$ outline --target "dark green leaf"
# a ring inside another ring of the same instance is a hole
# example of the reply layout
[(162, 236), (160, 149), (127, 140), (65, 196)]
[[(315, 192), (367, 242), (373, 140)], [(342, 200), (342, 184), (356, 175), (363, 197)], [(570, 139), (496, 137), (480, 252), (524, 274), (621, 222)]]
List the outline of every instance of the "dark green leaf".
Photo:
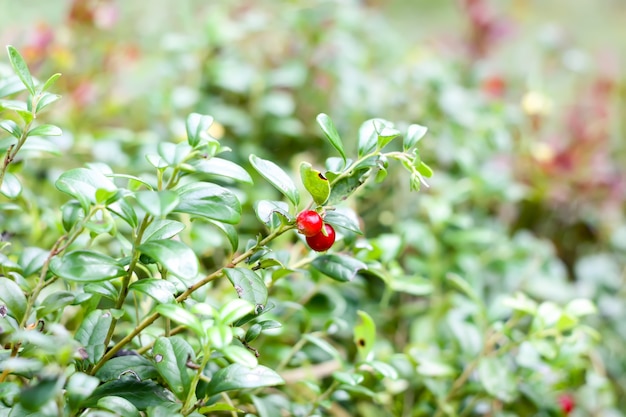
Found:
[(17, 50), (12, 46), (7, 46), (7, 50), (9, 55), (10, 62), (16, 74), (20, 79), (31, 95), (35, 96), (35, 90), (33, 80), (27, 65), (23, 58)]
[(13, 281), (5, 277), (0, 277), (0, 305), (6, 306), (7, 310), (7, 314), (14, 318), (17, 322), (22, 322), (26, 310), (27, 300), (21, 288)]
[(507, 403), (512, 402), (517, 397), (517, 385), (515, 380), (515, 376), (503, 358), (491, 357), (484, 357), (480, 359), (478, 367), (478, 375), (481, 382), (486, 391), (491, 395)]
[(62, 130), (58, 127), (53, 125), (45, 124), (36, 127), (28, 131), (28, 137), (39, 136), (58, 136), (62, 134)]
[(50, 264), (50, 270), (56, 275), (64, 279), (72, 281), (89, 282), (103, 281), (122, 276), (126, 273), (122, 264), (115, 259), (103, 254), (95, 252), (83, 250), (77, 250), (66, 254), (60, 258), (54, 258)]
[(209, 178), (207, 179), (216, 178), (228, 179), (243, 183), (252, 184), (253, 180), (245, 169), (239, 165), (231, 161), (220, 158), (214, 157), (209, 159), (203, 159), (193, 162), (192, 165), (196, 172), (200, 173)]
[(181, 337), (177, 336), (173, 336), (169, 338), (161, 337), (157, 339), (152, 350), (156, 368), (174, 394), (181, 400), (185, 400), (190, 388), (192, 370), (187, 365), (188, 361), (195, 361), (195, 355), (192, 347)]
[(151, 380), (139, 381), (133, 376), (129, 376), (122, 378), (107, 382), (99, 386), (94, 392), (82, 405), (84, 407), (95, 407), (100, 398), (113, 395), (128, 399), (138, 410), (144, 410), (148, 407), (173, 402), (174, 399), (170, 392), (160, 386), (155, 382)]
[(49, 255), (49, 252), (40, 248), (36, 247), (25, 247), (19, 257), (18, 262), (23, 270), (22, 274), (26, 277), (39, 272), (46, 260)]
[(113, 412), (117, 415), (121, 417), (138, 417), (140, 416), (139, 412), (135, 406), (129, 401), (121, 397), (117, 396), (107, 396), (99, 399), (96, 407), (108, 410)]
[(136, 198), (139, 205), (148, 213), (157, 218), (162, 218), (166, 216), (177, 207), (180, 201), (178, 194), (176, 192), (169, 190), (162, 191), (141, 191), (136, 194)]
[(119, 294), (117, 288), (109, 281), (103, 281), (105, 282), (91, 283), (84, 286), (85, 292), (93, 294), (97, 294), (102, 296), (111, 300), (117, 300)]
[(422, 137), (426, 134), (428, 129), (425, 127), (417, 124), (413, 124), (409, 126), (409, 127), (406, 135), (404, 139), (403, 146), (404, 150), (406, 151), (415, 146)]
[(0, 193), (12, 200), (16, 199), (20, 195), (22, 191), (22, 187), (20, 182), (18, 178), (13, 174), (6, 171), (4, 179), (0, 187)]
[(327, 202), (328, 205), (334, 205), (345, 200), (359, 187), (364, 183), (370, 170), (367, 166), (359, 169), (354, 169), (351, 174), (338, 180), (338, 181), (332, 184), (331, 190), (331, 194)]
[(179, 221), (163, 219), (157, 219), (150, 223), (150, 224), (145, 230), (142, 236), (141, 242), (144, 243), (150, 241), (169, 239), (175, 236), (185, 228), (185, 225)]
[(180, 212), (232, 224), (238, 223), (241, 215), (241, 205), (235, 194), (227, 189), (214, 184), (197, 182), (188, 184), (176, 190), (180, 198), (180, 203), (174, 212)]
[(20, 394), (20, 403), (26, 410), (38, 411), (41, 407), (60, 393), (66, 379), (61, 375), (54, 377), (45, 377), (23, 389)]
[(118, 190), (111, 180), (98, 171), (84, 168), (77, 168), (65, 172), (58, 178), (55, 184), (59, 190), (68, 194), (77, 199), (81, 204), (83, 208), (87, 211), (90, 205), (96, 203), (96, 193), (99, 188), (107, 191), (114, 192)]
[(346, 160), (346, 155), (344, 150), (342, 141), (332, 121), (328, 115), (322, 113), (317, 116), (316, 120), (327, 138), (330, 142), (333, 147), (339, 152), (344, 161)]
[(40, 318), (52, 313), (58, 313), (62, 312), (65, 307), (74, 303), (77, 294), (73, 292), (67, 291), (57, 291), (48, 295), (41, 304), (41, 307), (37, 311), (37, 316)]
[(196, 113), (190, 113), (186, 120), (186, 127), (188, 142), (192, 147), (196, 147), (204, 137), (208, 135), (207, 131), (213, 122), (213, 117), (207, 115), (203, 115)]
[(126, 355), (112, 358), (106, 362), (96, 373), (96, 377), (103, 381), (115, 380), (120, 378), (125, 375), (128, 376), (132, 376), (142, 380), (154, 379), (158, 377), (158, 372), (153, 362), (142, 356), (138, 355)]
[(274, 371), (266, 367), (260, 365), (254, 368), (250, 368), (237, 364), (232, 364), (222, 369), (214, 374), (207, 388), (208, 395), (211, 396), (226, 391), (240, 389), (247, 389), (279, 385), (284, 384), (284, 380)]
[(251, 270), (244, 268), (227, 268), (223, 270), (234, 287), (239, 297), (249, 302), (254, 305), (263, 307), (266, 305), (268, 296), (268, 291), (262, 278), (258, 274)]
[(250, 155), (249, 159), (254, 169), (292, 202), (294, 206), (298, 206), (300, 197), (297, 189), (291, 178), (277, 165), (269, 160), (265, 160), (254, 155)]
[(303, 161), (300, 166), (300, 172), (302, 181), (305, 188), (311, 195), (315, 203), (319, 205), (324, 204), (330, 195), (330, 185), (328, 179), (319, 171), (312, 168), (311, 164)]
[(328, 223), (339, 228), (342, 228), (347, 230), (358, 234), (362, 234), (358, 223), (358, 219), (353, 211), (345, 209), (338, 209), (334, 211), (327, 211), (324, 218), (324, 222)]
[(68, 399), (68, 404), (72, 410), (76, 410), (81, 402), (91, 395), (98, 386), (101, 381), (97, 378), (80, 372), (76, 372), (70, 376), (66, 386), (66, 396)]
[(174, 294), (176, 291), (175, 285), (170, 282), (162, 279), (154, 279), (148, 278), (137, 281), (130, 285), (129, 289), (143, 293), (151, 297), (160, 303), (169, 303), (174, 301)]
[(198, 261), (194, 252), (186, 245), (179, 241), (165, 239), (163, 240), (154, 240), (143, 243), (138, 248), (139, 251), (149, 256), (161, 264), (172, 274), (184, 280), (194, 279), (198, 274)]
[(360, 261), (349, 256), (333, 254), (329, 254), (319, 256), (312, 261), (312, 266), (329, 277), (338, 281), (345, 282), (351, 281), (357, 275), (358, 271), (367, 269), (367, 265)]
[(99, 310), (94, 310), (85, 317), (75, 335), (75, 339), (84, 347), (88, 355), (88, 361), (93, 364), (100, 360), (104, 354), (106, 347), (104, 343), (110, 326), (112, 321), (112, 316), (109, 311)]

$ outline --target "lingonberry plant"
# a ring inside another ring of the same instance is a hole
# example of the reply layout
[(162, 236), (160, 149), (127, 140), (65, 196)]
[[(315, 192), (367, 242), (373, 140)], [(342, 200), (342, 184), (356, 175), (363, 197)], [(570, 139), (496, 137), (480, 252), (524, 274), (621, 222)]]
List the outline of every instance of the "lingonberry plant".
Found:
[[(402, 135), (391, 123), (378, 118), (365, 122), (360, 132), (356, 157), (350, 159), (330, 118), (323, 113), (316, 118), (323, 132), (340, 156), (327, 159), (324, 172), (303, 161), (300, 167), (301, 189), (287, 172), (270, 160), (250, 154), (249, 165), (287, 199), (255, 201), (255, 213), (267, 232), (241, 243), (237, 226), (242, 216), (242, 205), (233, 184), (252, 184), (252, 176), (241, 166), (222, 156), (229, 150), (208, 134), (213, 118), (193, 112), (186, 120), (187, 141), (159, 143), (154, 153), (145, 154), (153, 172), (114, 172), (102, 162), (63, 171), (55, 180), (55, 187), (69, 198), (55, 214), (57, 228), (44, 231), (56, 237), (51, 247), (38, 247), (8, 235), (2, 247), (0, 287), (0, 335), (3, 345), (0, 380), (1, 415), (104, 415), (195, 416), (222, 412), (273, 415), (265, 388), (298, 381), (285, 370), (307, 342), (335, 355), (335, 350), (324, 338), (324, 332), (307, 333), (274, 369), (264, 365), (264, 349), (255, 347), (256, 339), (281, 327), (282, 323), (271, 318), (273, 292), (280, 291), (281, 282), (305, 271), (347, 283), (370, 268), (354, 255), (355, 247), (346, 237), (361, 234), (355, 214), (341, 204), (373, 175), (378, 183), (385, 178), (389, 160), (399, 160), (410, 174), (410, 188), (417, 190), (432, 173), (415, 148), (427, 129), (412, 124), (399, 147), (392, 147)], [(5, 157), (1, 172), (2, 194), (14, 202), (2, 210), (27, 210), (28, 200), (21, 199), (20, 172), (13, 164), (19, 151), (33, 150), (57, 153), (46, 137), (62, 133), (58, 126), (38, 124), (40, 111), (60, 97), (48, 92), (58, 75), (41, 84), (33, 78), (19, 52), (9, 46), (9, 58), (16, 76), (1, 80), (0, 98), (27, 92), (26, 102), (3, 99), (1, 128), (10, 135), (3, 143)], [(335, 381), (297, 414), (313, 415), (326, 406), (328, 398), (337, 390), (357, 392), (362, 377), (356, 370), (363, 365), (383, 375), (395, 374), (388, 365), (375, 361), (371, 353), (375, 338), (375, 323), (366, 312), (358, 311), (362, 324), (353, 329), (357, 356), (336, 368)], [(192, 231), (203, 224), (224, 235), (231, 251), (222, 265), (200, 264)], [(347, 241), (325, 254), (309, 256), (279, 250), (279, 237), (289, 234), (292, 247), (304, 246), (295, 230), (303, 232), (311, 249), (327, 252), (335, 242), (335, 227)], [(325, 212), (324, 219), (309, 209), (295, 217), (304, 206)], [(230, 291), (224, 291), (223, 280), (231, 283)]]

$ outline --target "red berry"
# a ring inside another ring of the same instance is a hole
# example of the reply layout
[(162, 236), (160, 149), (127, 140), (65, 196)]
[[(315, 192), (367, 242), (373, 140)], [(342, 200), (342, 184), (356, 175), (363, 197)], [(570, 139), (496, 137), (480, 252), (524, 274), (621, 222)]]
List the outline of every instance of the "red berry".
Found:
[(569, 394), (562, 394), (558, 399), (559, 404), (561, 409), (566, 415), (573, 411), (575, 404), (573, 396)]
[(321, 252), (328, 250), (335, 242), (335, 232), (333, 228), (328, 224), (324, 224), (324, 228), (326, 235), (320, 231), (319, 233), (313, 236), (307, 237), (306, 236), (306, 240), (310, 248), (316, 251)]
[(314, 236), (321, 232), (323, 224), (323, 220), (317, 212), (312, 210), (305, 210), (298, 214), (296, 221), (296, 225), (299, 232), (305, 236), (309, 237)]

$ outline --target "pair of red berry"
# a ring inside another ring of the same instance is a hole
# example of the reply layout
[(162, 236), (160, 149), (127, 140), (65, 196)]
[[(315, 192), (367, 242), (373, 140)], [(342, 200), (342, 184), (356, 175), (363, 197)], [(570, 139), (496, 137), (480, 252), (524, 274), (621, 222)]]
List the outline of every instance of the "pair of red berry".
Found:
[(335, 231), (329, 224), (325, 224), (322, 218), (316, 211), (310, 210), (305, 210), (298, 214), (296, 221), (296, 226), (299, 232), (305, 236), (307, 243), (311, 249), (320, 252), (326, 251), (334, 244), (335, 238)]

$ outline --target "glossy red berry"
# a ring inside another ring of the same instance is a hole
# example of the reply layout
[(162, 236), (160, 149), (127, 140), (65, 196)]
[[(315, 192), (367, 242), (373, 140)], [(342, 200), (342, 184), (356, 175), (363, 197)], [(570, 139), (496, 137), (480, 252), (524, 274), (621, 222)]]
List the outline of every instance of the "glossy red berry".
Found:
[(558, 399), (559, 404), (562, 411), (567, 415), (571, 412), (573, 411), (575, 404), (573, 396), (569, 394), (562, 394)]
[(328, 224), (324, 224), (324, 228), (326, 235), (320, 231), (319, 233), (313, 236), (307, 237), (306, 236), (306, 240), (310, 248), (316, 251), (321, 252), (328, 250), (334, 244), (335, 240), (335, 232), (333, 228)]
[(314, 236), (321, 232), (323, 224), (323, 221), (321, 217), (316, 211), (310, 210), (305, 210), (298, 214), (296, 221), (296, 226), (299, 232), (305, 236), (309, 237)]

